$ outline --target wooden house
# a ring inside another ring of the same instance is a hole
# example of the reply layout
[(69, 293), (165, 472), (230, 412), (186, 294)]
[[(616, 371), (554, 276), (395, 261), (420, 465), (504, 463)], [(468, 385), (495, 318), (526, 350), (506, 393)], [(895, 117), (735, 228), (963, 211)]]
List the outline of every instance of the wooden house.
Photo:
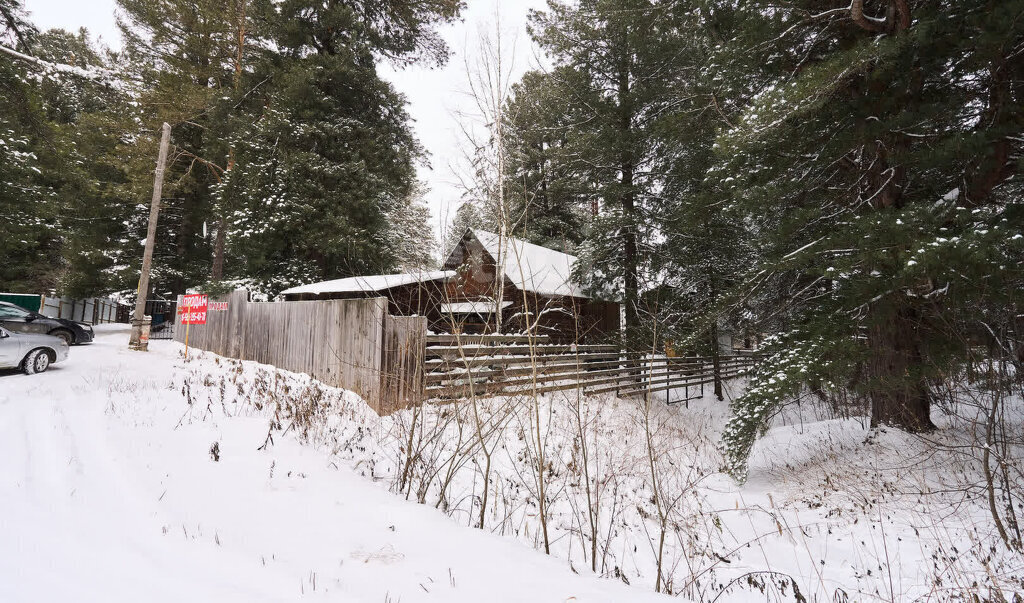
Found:
[(466, 232), (447, 257), (443, 268), (456, 272), (456, 276), (446, 281), (446, 299), (439, 309), (451, 329), (461, 328), (468, 332), (493, 332), (499, 328), (502, 333), (521, 333), (527, 331), (548, 335), (556, 340), (569, 341), (599, 338), (619, 331), (619, 303), (591, 300), (571, 278), (578, 258), (574, 256), (517, 239), (471, 228)]
[(285, 301), (321, 299), (347, 299), (361, 297), (387, 297), (391, 315), (426, 316), (430, 330), (436, 333), (531, 333), (548, 335), (552, 340), (568, 342), (599, 339), (618, 333), (620, 321), (619, 303), (592, 300), (571, 280), (577, 257), (513, 238), (473, 229), (467, 231), (448, 255), (442, 270), (397, 274), (354, 277), (294, 287), (283, 292)]

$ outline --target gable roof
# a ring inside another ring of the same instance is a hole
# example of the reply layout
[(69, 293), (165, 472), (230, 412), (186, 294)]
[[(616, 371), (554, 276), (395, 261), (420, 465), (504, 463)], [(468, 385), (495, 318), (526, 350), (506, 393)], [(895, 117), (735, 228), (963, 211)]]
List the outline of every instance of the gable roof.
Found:
[(455, 271), (447, 270), (393, 274), (361, 276), (333, 280), (298, 286), (282, 291), (282, 294), (316, 294), (358, 292), (373, 292), (386, 290), (395, 287), (416, 283), (444, 279), (456, 275)]
[(572, 271), (577, 261), (575, 256), (530, 243), (517, 238), (508, 236), (502, 242), (498, 234), (471, 228), (462, 239), (471, 236), (476, 239), (490, 256), (497, 262), (501, 257), (501, 269), (506, 278), (522, 290), (548, 296), (588, 297), (571, 279)]

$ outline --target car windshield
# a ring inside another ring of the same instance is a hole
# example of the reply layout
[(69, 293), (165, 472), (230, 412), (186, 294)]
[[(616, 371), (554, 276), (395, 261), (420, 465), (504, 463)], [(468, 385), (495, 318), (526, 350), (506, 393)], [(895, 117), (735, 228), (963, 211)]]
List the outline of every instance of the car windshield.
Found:
[(0, 304), (0, 318), (24, 318), (30, 316), (32, 313), (14, 305)]

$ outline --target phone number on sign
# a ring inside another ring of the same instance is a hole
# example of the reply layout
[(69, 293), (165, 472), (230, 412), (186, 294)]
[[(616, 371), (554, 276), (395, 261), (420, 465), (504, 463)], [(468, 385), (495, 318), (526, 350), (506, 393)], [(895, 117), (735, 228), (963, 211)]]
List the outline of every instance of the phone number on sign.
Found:
[(207, 311), (198, 311), (196, 312), (187, 312), (183, 314), (182, 323), (205, 323), (206, 319)]

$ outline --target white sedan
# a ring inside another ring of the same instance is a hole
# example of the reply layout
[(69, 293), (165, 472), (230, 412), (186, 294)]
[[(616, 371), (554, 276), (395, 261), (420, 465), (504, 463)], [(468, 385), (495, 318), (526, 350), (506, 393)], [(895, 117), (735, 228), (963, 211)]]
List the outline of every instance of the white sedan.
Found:
[(64, 339), (50, 335), (13, 332), (0, 327), (0, 368), (19, 368), (27, 374), (40, 373), (46, 371), (50, 364), (68, 359), (69, 345)]

